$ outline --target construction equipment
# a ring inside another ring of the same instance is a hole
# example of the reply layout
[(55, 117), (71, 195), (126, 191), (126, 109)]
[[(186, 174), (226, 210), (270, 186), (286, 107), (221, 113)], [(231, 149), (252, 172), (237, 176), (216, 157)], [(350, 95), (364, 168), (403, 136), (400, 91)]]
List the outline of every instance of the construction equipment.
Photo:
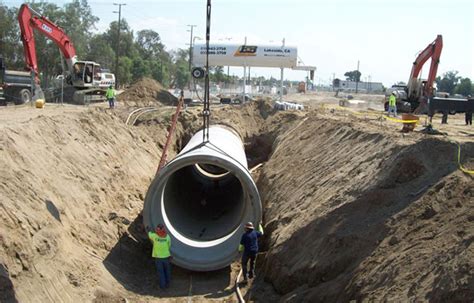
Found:
[(18, 18), (21, 31), (21, 37), (24, 48), (25, 60), (28, 70), (34, 73), (35, 83), (33, 90), (33, 99), (39, 98), (43, 94), (40, 87), (40, 83), (33, 29), (35, 29), (53, 41), (59, 48), (66, 61), (67, 68), (65, 78), (67, 86), (64, 88), (66, 100), (78, 104), (83, 104), (96, 101), (104, 101), (106, 88), (110, 85), (115, 85), (115, 76), (107, 72), (103, 72), (99, 64), (92, 61), (78, 61), (75, 49), (72, 42), (63, 30), (57, 25), (31, 8), (26, 4), (22, 4), (19, 11)]
[(7, 70), (3, 60), (0, 56), (0, 105), (5, 105), (9, 102), (13, 102), (16, 104), (21, 104), (29, 102), (32, 98), (31, 94), (32, 80), (30, 72), (19, 71)]
[[(438, 35), (436, 39), (431, 43), (422, 51), (419, 54), (413, 64), (407, 86), (399, 85), (395, 85), (390, 89), (387, 90), (388, 97), (393, 92), (395, 92), (397, 99), (397, 108), (402, 112), (410, 111), (415, 111), (423, 100), (427, 100), (434, 96), (434, 82), (436, 78), (438, 66), (440, 61), (441, 52), (443, 47), (442, 35)], [(427, 80), (423, 80), (418, 78), (423, 67), (423, 66), (431, 57), (431, 62)], [(384, 106), (388, 107), (388, 101)]]
[[(442, 97), (437, 96), (434, 87), (434, 82), (436, 78), (439, 63), (443, 44), (442, 36), (438, 35), (436, 39), (425, 48), (417, 57), (413, 65), (408, 83), (405, 87), (398, 85), (394, 86), (386, 92), (389, 96), (394, 91), (397, 97), (397, 108), (399, 112), (428, 113), (430, 116), (437, 112), (446, 112), (452, 114), (465, 112), (474, 110), (474, 102), (468, 102), (468, 98), (455, 98), (449, 97), (447, 93)], [(427, 80), (418, 79), (422, 68), (429, 58), (431, 58), (431, 62)], [(387, 110), (388, 104), (386, 101), (385, 107)]]

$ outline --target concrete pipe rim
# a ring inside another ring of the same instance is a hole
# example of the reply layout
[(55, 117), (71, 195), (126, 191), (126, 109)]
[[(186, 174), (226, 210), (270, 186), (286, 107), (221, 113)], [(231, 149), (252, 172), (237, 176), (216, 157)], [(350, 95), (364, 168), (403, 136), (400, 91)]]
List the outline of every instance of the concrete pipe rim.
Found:
[[(252, 197), (259, 197), (256, 186), (251, 178), (250, 173), (246, 170), (247, 176), (242, 175), (241, 165), (225, 159), (218, 159), (218, 161), (209, 161), (207, 156), (197, 155), (187, 155), (186, 161), (175, 161), (180, 159), (180, 156), (168, 164), (163, 170), (163, 174), (157, 178), (160, 182), (157, 185), (157, 191), (161, 193), (160, 201), (161, 217), (173, 236), (180, 241), (194, 247), (203, 248), (214, 246), (224, 242), (233, 236), (232, 235), (240, 229), (240, 224), (236, 224), (232, 231), (227, 235), (214, 240), (206, 241), (199, 241), (193, 240), (178, 231), (168, 217), (165, 207), (164, 195), (169, 179), (174, 173), (195, 163), (205, 163), (215, 165), (225, 169), (230, 174), (238, 180), (243, 191), (244, 199), (246, 194), (249, 198), (252, 205), (253, 200)], [(249, 211), (249, 209), (245, 209), (244, 214)], [(243, 224), (242, 220), (238, 221)], [(252, 180), (252, 182), (247, 181)]]

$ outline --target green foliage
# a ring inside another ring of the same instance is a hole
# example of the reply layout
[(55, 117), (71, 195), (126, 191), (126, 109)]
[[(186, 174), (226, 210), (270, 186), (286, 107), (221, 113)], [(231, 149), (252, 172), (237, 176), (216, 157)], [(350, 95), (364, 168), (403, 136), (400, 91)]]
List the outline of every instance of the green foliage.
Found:
[(132, 70), (131, 68), (132, 76), (132, 80), (135, 81), (145, 76), (150, 78), (151, 74), (151, 70), (150, 68), (147, 60), (144, 60), (140, 57), (134, 57), (132, 61)]
[(150, 66), (151, 74), (152, 78), (158, 81), (165, 86), (169, 86), (170, 82), (169, 65), (161, 63), (163, 62), (161, 61), (154, 60), (150, 62)]
[(99, 19), (99, 18), (93, 15), (91, 8), (86, 0), (74, 0), (70, 3), (65, 4), (59, 17), (57, 23), (67, 34), (73, 42), (78, 56), (80, 58), (85, 56), (88, 46), (90, 37), (93, 35), (92, 32), (96, 27), (95, 26)]
[(224, 74), (224, 70), (223, 66), (218, 66), (216, 67), (215, 67), (210, 75), (210, 80), (217, 83), (226, 82), (227, 78), (227, 75)]
[(164, 46), (161, 41), (160, 37), (158, 33), (152, 30), (142, 30), (137, 33), (136, 44), (138, 50), (141, 57), (146, 60), (155, 59), (160, 58), (164, 51)]
[(360, 81), (361, 73), (361, 72), (357, 70), (352, 70), (354, 71), (349, 71), (344, 74), (344, 75), (346, 78), (346, 80), (353, 81)]
[(446, 92), (450, 94), (453, 94), (456, 86), (461, 78), (458, 75), (458, 71), (449, 71), (445, 73), (444, 73), (442, 77), (438, 76), (436, 79), (437, 89), (438, 92)]
[(7, 60), (6, 64), (9, 69), (21, 69), (24, 65), (23, 47), (20, 38), (20, 30), (18, 24), (17, 18), (18, 10), (17, 8), (9, 8), (5, 6), (0, 3), (0, 56)]
[(175, 86), (180, 89), (184, 89), (190, 80), (189, 66), (188, 65), (185, 61), (180, 61), (182, 62), (177, 63), (177, 67), (175, 79)]
[(100, 64), (103, 68), (107, 68), (111, 69), (114, 67), (115, 57), (115, 52), (110, 45), (106, 40), (103, 33), (98, 35), (94, 35), (89, 41), (88, 46), (87, 53), (85, 57), (86, 60), (94, 61)]
[(468, 78), (462, 78), (459, 83), (455, 88), (455, 92), (456, 94), (460, 94), (464, 96), (467, 96), (472, 94), (472, 83), (470, 79)]
[(118, 21), (114, 21), (110, 23), (109, 27), (103, 35), (105, 41), (117, 52), (118, 38), (120, 39), (118, 53), (119, 57), (124, 56), (132, 58), (138, 55), (138, 53), (135, 46), (133, 32), (130, 28), (126, 20), (122, 19), (120, 26), (120, 37), (118, 37)]
[(129, 58), (125, 56), (121, 56), (123, 57), (119, 57), (119, 65), (118, 72), (116, 72), (116, 77), (120, 79), (121, 83), (130, 83), (132, 79), (132, 71), (133, 61)]

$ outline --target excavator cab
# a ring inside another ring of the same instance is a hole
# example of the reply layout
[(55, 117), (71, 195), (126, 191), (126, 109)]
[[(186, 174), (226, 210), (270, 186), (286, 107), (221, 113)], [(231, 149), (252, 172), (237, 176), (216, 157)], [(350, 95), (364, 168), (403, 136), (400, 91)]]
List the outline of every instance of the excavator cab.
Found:
[(100, 71), (101, 73), (100, 65), (94, 62), (88, 61), (77, 61), (73, 66), (72, 84), (76, 87), (80, 88), (83, 87), (88, 87), (95, 86), (94, 83), (100, 82), (101, 76)]

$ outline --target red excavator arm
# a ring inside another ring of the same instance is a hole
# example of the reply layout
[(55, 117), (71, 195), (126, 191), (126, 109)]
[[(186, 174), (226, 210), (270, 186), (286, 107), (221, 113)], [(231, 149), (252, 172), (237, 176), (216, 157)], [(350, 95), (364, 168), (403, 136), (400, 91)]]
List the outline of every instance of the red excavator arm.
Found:
[(71, 69), (76, 60), (76, 52), (70, 39), (60, 27), (32, 9), (26, 4), (22, 4), (19, 11), (18, 18), (21, 31), (21, 38), (23, 43), (26, 63), (28, 68), (35, 73), (37, 82), (39, 82), (38, 74), (39, 75), (35, 45), (33, 28), (37, 30), (52, 40), (60, 49), (67, 62), (69, 68)]
[(413, 65), (408, 83), (408, 100), (417, 99), (421, 95), (420, 92), (416, 93), (418, 80), (417, 79), (423, 66), (430, 57), (431, 59), (431, 63), (427, 81), (423, 89), (423, 96), (431, 96), (433, 92), (433, 87), (434, 83), (437, 73), (438, 66), (440, 61), (440, 57), (443, 45), (442, 36), (438, 35), (436, 39), (423, 50), (418, 56), (413, 64)]

